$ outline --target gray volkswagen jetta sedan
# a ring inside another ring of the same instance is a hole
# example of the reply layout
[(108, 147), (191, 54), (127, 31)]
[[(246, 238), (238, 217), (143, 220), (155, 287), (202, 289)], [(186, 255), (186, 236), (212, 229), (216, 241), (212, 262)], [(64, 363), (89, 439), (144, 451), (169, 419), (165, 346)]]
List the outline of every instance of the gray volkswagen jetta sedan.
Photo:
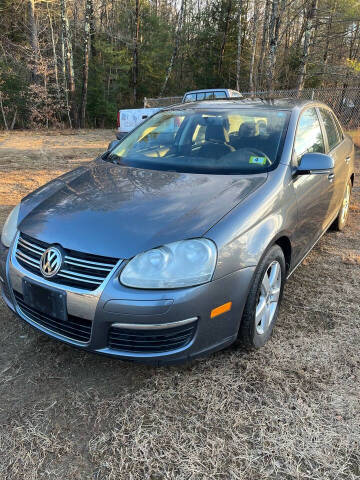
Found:
[(269, 339), (277, 318), (285, 281), (330, 225), (341, 231), (345, 227), (354, 175), (354, 146), (327, 105), (309, 101), (282, 100), (234, 100), (191, 103), (162, 110), (147, 120), (96, 160), (54, 180), (27, 196), (11, 212), (2, 231), (0, 253), (0, 275), (2, 295), (7, 305), (24, 321), (52, 337), (85, 350), (144, 362), (165, 363), (185, 361), (223, 348), (238, 340), (247, 347), (261, 347)]

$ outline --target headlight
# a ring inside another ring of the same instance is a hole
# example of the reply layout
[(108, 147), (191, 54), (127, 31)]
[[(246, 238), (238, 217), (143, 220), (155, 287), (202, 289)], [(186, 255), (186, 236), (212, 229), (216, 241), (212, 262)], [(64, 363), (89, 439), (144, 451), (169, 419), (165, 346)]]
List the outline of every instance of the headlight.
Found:
[(211, 240), (201, 238), (182, 241), (171, 243), (159, 248), (153, 249), (135, 256), (126, 266), (121, 273), (120, 278), (121, 283), (130, 287), (148, 289), (162, 289), (175, 288), (198, 285), (210, 281), (214, 271), (216, 263), (217, 252), (215, 244)]
[(15, 206), (7, 218), (4, 225), (1, 236), (1, 241), (3, 245), (9, 248), (16, 234), (18, 222), (18, 218), (20, 206), (20, 204), (16, 205), (18, 206)]

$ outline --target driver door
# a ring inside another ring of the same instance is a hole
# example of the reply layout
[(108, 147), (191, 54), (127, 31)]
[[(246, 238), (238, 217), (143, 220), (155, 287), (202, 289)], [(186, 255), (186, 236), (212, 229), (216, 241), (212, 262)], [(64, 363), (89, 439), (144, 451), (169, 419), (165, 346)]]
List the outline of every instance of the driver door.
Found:
[(325, 153), (325, 145), (322, 131), (316, 108), (312, 107), (304, 111), (300, 116), (294, 141), (293, 158), (294, 175), (293, 180), (298, 212), (298, 220), (295, 237), (297, 244), (297, 255), (296, 264), (314, 244), (328, 226), (331, 215), (331, 202), (334, 191), (334, 184), (332, 174), (325, 174), (321, 173), (304, 175), (296, 175), (296, 167), (299, 165), (302, 155), (313, 152), (320, 153)]

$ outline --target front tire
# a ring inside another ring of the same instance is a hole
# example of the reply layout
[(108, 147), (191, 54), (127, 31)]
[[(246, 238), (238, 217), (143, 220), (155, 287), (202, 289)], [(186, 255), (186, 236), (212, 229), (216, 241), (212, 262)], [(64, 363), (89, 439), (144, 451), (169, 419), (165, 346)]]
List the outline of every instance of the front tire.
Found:
[(252, 284), (244, 310), (239, 330), (239, 341), (245, 346), (249, 348), (259, 348), (263, 346), (270, 337), (277, 319), (283, 292), (286, 274), (286, 267), (284, 255), (282, 249), (277, 245), (273, 245), (264, 256), (257, 267)]
[(337, 230), (338, 231), (342, 231), (345, 227), (347, 222), (349, 210), (350, 200), (351, 196), (352, 184), (351, 180), (349, 179), (347, 184), (345, 190), (343, 201), (338, 215), (333, 224), (333, 229)]

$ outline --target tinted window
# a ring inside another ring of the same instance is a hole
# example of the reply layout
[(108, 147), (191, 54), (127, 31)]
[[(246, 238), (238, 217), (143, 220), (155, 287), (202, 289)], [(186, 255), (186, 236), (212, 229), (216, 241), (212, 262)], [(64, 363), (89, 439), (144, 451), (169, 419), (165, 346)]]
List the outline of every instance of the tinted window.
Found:
[(289, 117), (289, 112), (263, 108), (209, 109), (190, 109), (161, 111), (147, 120), (127, 136), (112, 152), (107, 160), (140, 168), (198, 173), (204, 172), (222, 174), (262, 173), (277, 165), (279, 159)]
[(323, 136), (317, 114), (315, 108), (310, 108), (302, 114), (298, 123), (294, 146), (295, 152), (298, 158), (304, 154), (314, 152), (319, 153), (323, 153), (325, 152)]
[(215, 92), (207, 92), (206, 95), (206, 99), (210, 100), (215, 99), (223, 98), (227, 98), (226, 95), (225, 91), (219, 91)]
[(340, 141), (339, 139), (338, 130), (333, 117), (330, 111), (325, 109), (320, 109), (321, 115), (324, 125), (328, 141), (329, 148), (330, 150), (334, 148), (339, 142)]

